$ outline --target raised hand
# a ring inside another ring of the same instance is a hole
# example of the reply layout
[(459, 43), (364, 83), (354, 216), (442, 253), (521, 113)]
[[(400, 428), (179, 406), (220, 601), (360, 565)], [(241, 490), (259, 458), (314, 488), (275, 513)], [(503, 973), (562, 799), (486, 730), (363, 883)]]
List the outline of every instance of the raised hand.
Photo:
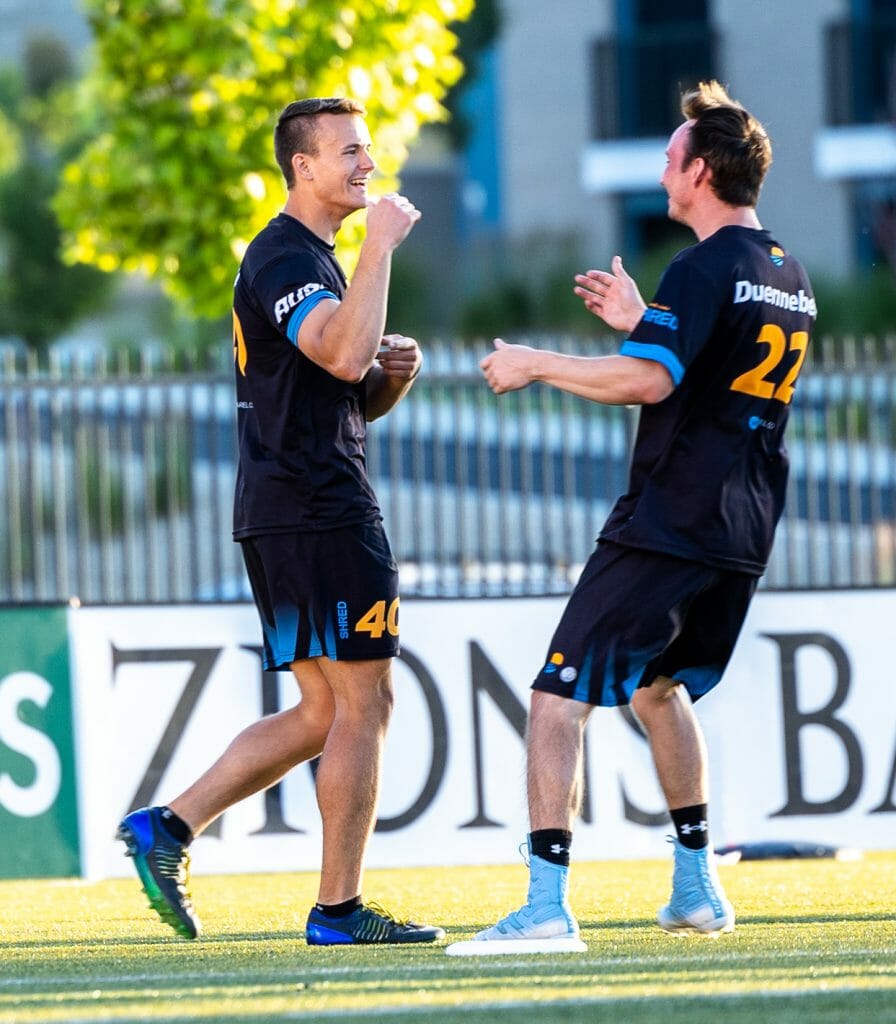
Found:
[(372, 242), (379, 242), (389, 249), (394, 249), (405, 239), (421, 216), (420, 211), (405, 197), (396, 193), (390, 193), (379, 198), (370, 200), (367, 207), (367, 238)]
[(612, 328), (630, 332), (641, 319), (646, 306), (635, 281), (624, 269), (621, 256), (613, 256), (611, 272), (594, 270), (575, 276), (574, 293), (583, 299), (588, 310), (605, 321)]

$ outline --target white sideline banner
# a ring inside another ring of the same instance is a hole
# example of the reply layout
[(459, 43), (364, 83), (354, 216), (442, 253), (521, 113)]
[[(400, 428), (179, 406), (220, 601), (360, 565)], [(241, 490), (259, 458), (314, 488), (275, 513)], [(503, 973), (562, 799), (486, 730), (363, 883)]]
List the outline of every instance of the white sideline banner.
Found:
[[(764, 840), (808, 841), (868, 849), (896, 847), (896, 688), (892, 680), (890, 631), (896, 621), (896, 590), (758, 594), (723, 683), (696, 705), (709, 746), (712, 784), (711, 829), (715, 845)], [(401, 609), (402, 656), (395, 663), (395, 712), (388, 736), (378, 823), (367, 858), (370, 867), (513, 863), (526, 833), (524, 734), (529, 685), (542, 664), (565, 598), (403, 601)], [(70, 615), (83, 875), (92, 879), (125, 875), (131, 871), (112, 833), (129, 808), (173, 799), (216, 759), (239, 731), (258, 717), (294, 705), (298, 691), (290, 673), (262, 673), (259, 622), (251, 605), (71, 608)], [(577, 860), (665, 857), (670, 827), (644, 739), (632, 719), (616, 709), (595, 709), (587, 730), (586, 799), (572, 849)], [(203, 873), (318, 869), (320, 856), (320, 827), (311, 768), (303, 764), (274, 788), (232, 807), (193, 847), (193, 871)]]

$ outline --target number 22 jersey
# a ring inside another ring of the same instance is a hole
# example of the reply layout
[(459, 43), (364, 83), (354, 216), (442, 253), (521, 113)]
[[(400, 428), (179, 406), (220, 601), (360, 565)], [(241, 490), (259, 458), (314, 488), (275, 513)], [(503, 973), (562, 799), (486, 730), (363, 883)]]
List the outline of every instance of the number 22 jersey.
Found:
[(805, 358), (817, 309), (806, 271), (767, 231), (728, 225), (678, 255), (668, 267), (642, 319), (620, 349), (620, 354), (659, 361), (669, 371), (676, 388), (662, 403), (642, 406), (627, 492), (618, 500), (600, 534), (600, 538), (628, 546), (663, 552), (705, 564), (759, 575), (764, 571), (785, 499), (789, 463), (783, 438), (797, 379)]

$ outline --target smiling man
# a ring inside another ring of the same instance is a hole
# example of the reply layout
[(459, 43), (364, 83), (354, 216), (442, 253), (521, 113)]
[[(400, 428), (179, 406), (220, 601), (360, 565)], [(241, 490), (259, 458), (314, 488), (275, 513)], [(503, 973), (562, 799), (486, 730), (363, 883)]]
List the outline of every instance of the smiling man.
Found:
[(617, 355), (583, 358), (495, 341), (496, 349), (480, 363), (488, 384), (499, 394), (539, 381), (598, 403), (642, 405), (627, 490), (616, 503), (561, 618), (533, 687), (528, 731), (529, 891), (525, 905), (450, 953), (581, 951), (579, 928), (568, 901), (570, 843), (581, 800), (584, 727), (594, 706), (631, 705), (646, 734), (675, 832), (672, 894), (656, 918), (663, 930), (717, 935), (735, 929), (735, 913), (720, 884), (709, 840), (707, 753), (693, 704), (720, 682), (768, 558), (785, 497), (788, 463), (782, 436), (817, 310), (804, 268), (760, 223), (755, 207), (771, 160), (771, 145), (763, 126), (717, 82), (708, 82), (681, 97), (684, 122), (671, 134), (661, 183), (668, 196), (668, 215), (692, 229), (698, 241), (671, 261), (649, 306), (616, 256), (610, 272), (595, 270), (577, 276), (575, 291), (590, 311), (627, 336)]
[[(376, 813), (383, 745), (392, 705), (391, 661), (399, 651), (397, 570), (366, 469), (366, 422), (390, 411), (409, 389), (421, 366), (420, 348), (412, 338), (383, 334), (392, 255), (421, 215), (402, 195), (368, 198), (368, 184), (375, 167), (362, 105), (345, 98), (297, 100), (280, 113), (273, 146), (289, 192), (283, 209), (249, 245), (235, 283), (233, 316), (239, 458), (234, 509), (234, 537), (241, 545), (263, 632), (265, 670), (292, 670), (301, 696), (297, 705), (247, 727), (198, 781), (166, 806), (136, 809), (119, 826), (153, 908), (181, 935), (194, 939), (201, 929), (188, 890), (189, 843), (232, 804), (277, 782), (295, 765), (321, 755), (315, 784), (324, 833), (318, 901), (309, 914), (305, 939), (314, 945), (428, 942), (444, 936), (442, 929), (398, 921), (361, 897), (362, 866)], [(334, 239), (346, 216), (367, 208), (367, 231), (350, 289), (334, 253)]]

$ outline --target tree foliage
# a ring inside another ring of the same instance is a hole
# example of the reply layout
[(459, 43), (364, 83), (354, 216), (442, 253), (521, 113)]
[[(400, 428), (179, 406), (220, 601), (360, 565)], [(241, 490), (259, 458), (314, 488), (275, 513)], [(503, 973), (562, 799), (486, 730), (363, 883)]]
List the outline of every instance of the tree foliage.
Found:
[(106, 299), (111, 281), (92, 267), (83, 265), (70, 266), (62, 261), (60, 231), (51, 203), (62, 166), (71, 154), (70, 147), (79, 145), (83, 125), (71, 115), (70, 96), (74, 65), (65, 43), (53, 36), (37, 36), (28, 41), (22, 69), (8, 65), (0, 75), (0, 129), (4, 142), (0, 156), (0, 319), (3, 335), (18, 337), (34, 350), (45, 347), (81, 316), (97, 308)]
[[(272, 131), (278, 112), (296, 97), (349, 95), (366, 104), (382, 190), (392, 189), (409, 144), (423, 123), (444, 119), (443, 95), (463, 72), (448, 23), (469, 17), (474, 0), (145, 0), (139, 5), (122, 0), (86, 0), (84, 5), (96, 39), (96, 64), (85, 82), (83, 100), (96, 116), (101, 130), (66, 169), (55, 207), (67, 234), (67, 257), (108, 269), (142, 270), (161, 279), (166, 289), (196, 315), (219, 316), (228, 307), (231, 282), (244, 247), (283, 203), (284, 186), (272, 154)], [(363, 230), (363, 218), (352, 218), (340, 235), (340, 254), (350, 265)]]

